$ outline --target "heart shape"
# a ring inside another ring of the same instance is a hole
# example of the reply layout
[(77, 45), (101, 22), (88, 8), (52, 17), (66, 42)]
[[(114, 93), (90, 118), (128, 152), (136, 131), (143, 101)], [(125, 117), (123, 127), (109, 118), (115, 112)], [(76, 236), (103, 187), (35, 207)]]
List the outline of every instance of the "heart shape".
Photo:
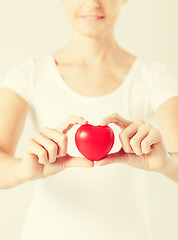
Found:
[(93, 161), (97, 161), (101, 159), (107, 155), (109, 153), (113, 146), (114, 142), (114, 133), (112, 129), (108, 126), (94, 126), (90, 124), (87, 124), (80, 126), (76, 132), (75, 137), (75, 142), (77, 147), (81, 154), (89, 160)]

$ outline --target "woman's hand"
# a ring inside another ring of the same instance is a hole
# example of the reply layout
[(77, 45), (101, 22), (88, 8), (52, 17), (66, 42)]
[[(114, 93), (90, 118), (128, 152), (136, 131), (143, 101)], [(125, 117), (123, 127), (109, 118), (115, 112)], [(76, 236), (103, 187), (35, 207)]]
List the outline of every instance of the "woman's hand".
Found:
[(121, 128), (121, 133), (120, 131), (119, 137), (122, 147), (119, 152), (108, 154), (104, 159), (97, 162), (97, 166), (101, 166), (113, 163), (125, 163), (131, 166), (142, 169), (150, 171), (154, 171), (161, 172), (168, 164), (168, 154), (163, 143), (161, 134), (159, 130), (146, 123), (142, 120), (138, 120), (134, 122), (127, 120), (118, 114), (116, 113), (109, 116), (105, 117), (102, 121), (100, 125), (107, 125), (110, 123), (114, 123)]
[(21, 167), (20, 171), (22, 175), (27, 181), (41, 178), (45, 178), (52, 175), (56, 174), (60, 172), (66, 168), (75, 167), (93, 167), (94, 163), (90, 161), (83, 157), (72, 157), (67, 154), (67, 145), (68, 139), (66, 134), (75, 124), (79, 124), (83, 125), (89, 123), (81, 117), (73, 116), (69, 116), (58, 128), (52, 129), (47, 127), (43, 128), (40, 132), (36, 132), (32, 138), (27, 141), (25, 149), (24, 156), (22, 160)]

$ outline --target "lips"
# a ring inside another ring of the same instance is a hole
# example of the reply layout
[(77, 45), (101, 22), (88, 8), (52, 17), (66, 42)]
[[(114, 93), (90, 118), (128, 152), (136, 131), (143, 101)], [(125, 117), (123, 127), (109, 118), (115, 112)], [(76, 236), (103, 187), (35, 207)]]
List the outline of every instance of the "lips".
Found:
[(87, 15), (85, 16), (81, 16), (84, 20), (91, 21), (98, 21), (104, 18), (104, 16), (91, 15)]

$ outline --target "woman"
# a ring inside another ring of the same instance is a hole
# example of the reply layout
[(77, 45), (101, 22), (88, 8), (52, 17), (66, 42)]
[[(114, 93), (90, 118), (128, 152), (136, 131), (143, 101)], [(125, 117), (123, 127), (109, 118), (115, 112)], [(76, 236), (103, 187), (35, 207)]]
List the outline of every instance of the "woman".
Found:
[[(3, 190), (30, 181), (36, 181), (34, 195), (27, 214), (21, 240), (51, 239), (55, 240), (84, 239), (97, 239), (151, 240), (152, 236), (147, 214), (144, 191), (144, 172), (153, 171), (163, 174), (178, 183), (178, 158), (178, 132), (177, 128), (178, 114), (178, 83), (167, 71), (163, 65), (157, 62), (150, 63), (127, 52), (119, 46), (114, 37), (114, 26), (122, 6), (127, 0), (63, 0), (67, 15), (72, 27), (72, 36), (68, 45), (55, 53), (49, 54), (33, 59), (28, 59), (9, 70), (1, 85), (0, 104), (0, 111), (2, 115), (0, 122), (0, 155), (1, 171), (0, 186)], [(76, 151), (74, 142), (69, 143), (73, 136), (69, 134), (69, 130), (75, 132), (77, 125), (83, 125), (87, 123), (104, 125), (115, 124), (113, 128), (120, 140), (122, 148), (109, 154), (94, 167), (94, 163), (79, 155)], [(26, 143), (22, 159), (14, 157), (15, 148), (23, 129), (27, 113), (30, 113), (36, 126), (37, 131)], [(161, 132), (150, 124), (154, 118), (158, 120)], [(122, 131), (118, 134), (117, 129)]]

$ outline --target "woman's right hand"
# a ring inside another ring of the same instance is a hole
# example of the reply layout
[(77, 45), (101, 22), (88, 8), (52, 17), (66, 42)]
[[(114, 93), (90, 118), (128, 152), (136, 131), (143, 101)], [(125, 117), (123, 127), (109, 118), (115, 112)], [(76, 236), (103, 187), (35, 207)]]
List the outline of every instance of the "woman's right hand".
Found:
[(28, 139), (25, 148), (24, 156), (21, 163), (20, 168), (20, 173), (24, 179), (28, 181), (47, 177), (56, 174), (60, 172), (66, 168), (75, 167), (89, 167), (89, 168), (94, 166), (93, 162), (83, 157), (72, 157), (67, 154), (67, 147), (68, 139), (66, 134), (75, 124), (79, 124), (83, 125), (89, 123), (84, 118), (76, 116), (69, 116), (58, 128), (52, 129), (47, 127), (43, 128), (40, 132), (36, 132), (32, 138)]

